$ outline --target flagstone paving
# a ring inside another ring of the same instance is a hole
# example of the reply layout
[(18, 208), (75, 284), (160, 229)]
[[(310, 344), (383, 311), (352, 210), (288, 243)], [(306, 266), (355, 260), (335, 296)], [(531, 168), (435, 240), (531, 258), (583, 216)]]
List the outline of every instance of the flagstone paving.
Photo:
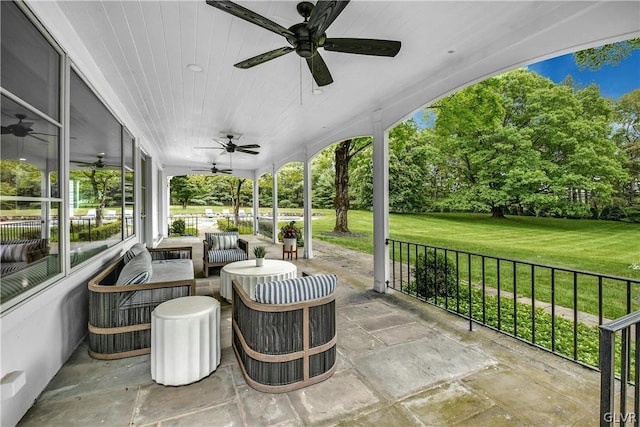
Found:
[[(373, 291), (373, 261), (371, 257), (321, 242), (314, 242), (314, 260), (294, 260), (299, 272), (338, 274), (337, 305), (338, 357), (336, 373), (328, 380), (303, 389), (281, 394), (261, 393), (249, 387), (243, 379), (231, 347), (231, 305), (219, 297), (219, 273), (214, 270), (208, 279), (202, 276), (202, 242), (199, 238), (165, 240), (161, 246), (193, 245), (197, 276), (197, 294), (213, 296), (221, 301), (221, 327), (222, 361), (216, 371), (201, 381), (180, 387), (164, 387), (151, 380), (149, 355), (111, 361), (95, 360), (89, 357), (87, 343), (83, 342), (51, 382), (19, 424), (23, 426), (223, 426), (295, 426), (302, 425), (377, 426), (438, 425), (501, 426), (581, 426), (598, 424), (599, 380), (598, 373), (483, 327), (475, 326), (471, 332), (467, 321), (393, 291), (381, 295)], [(281, 258), (281, 247), (267, 244), (271, 258)], [(265, 241), (252, 236), (252, 244)]]

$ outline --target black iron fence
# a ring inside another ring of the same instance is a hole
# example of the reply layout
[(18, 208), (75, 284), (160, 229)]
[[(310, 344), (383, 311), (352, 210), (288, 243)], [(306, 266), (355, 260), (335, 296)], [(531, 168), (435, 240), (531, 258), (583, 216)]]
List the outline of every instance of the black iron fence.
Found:
[(40, 238), (42, 235), (42, 220), (31, 220), (29, 221), (8, 222), (0, 224), (0, 241), (4, 242), (9, 241), (23, 240)]
[(210, 217), (199, 215), (173, 215), (168, 217), (168, 236), (198, 236), (201, 231), (205, 231), (216, 228), (220, 231), (237, 231), (241, 234), (253, 234), (253, 220), (247, 216), (241, 217), (237, 225), (232, 215)]
[[(614, 423), (622, 425), (632, 424), (637, 426), (640, 421), (640, 379), (637, 373), (637, 369), (640, 364), (640, 310), (611, 322), (600, 326), (600, 366), (601, 375), (600, 426), (608, 426)], [(629, 412), (628, 407), (633, 408)]]
[(388, 239), (392, 261), (392, 268), (389, 287), (468, 319), (471, 330), (474, 323), (483, 325), (597, 370), (599, 354), (599, 325), (640, 309), (640, 280), (576, 270), (420, 244)]
[[(72, 242), (83, 241), (97, 241), (104, 240), (119, 233), (122, 228), (122, 222), (120, 219), (112, 220), (103, 220), (102, 225), (98, 228), (98, 221), (94, 218), (76, 218), (69, 220), (69, 226), (70, 238)], [(43, 233), (44, 221), (40, 220), (29, 220), (27, 221), (19, 221), (0, 223), (0, 241), (4, 242), (8, 241), (34, 239), (42, 237)], [(51, 219), (48, 236), (51, 241), (57, 241), (59, 232), (58, 219)], [(133, 218), (128, 217), (124, 218), (125, 226), (125, 238), (133, 234)]]

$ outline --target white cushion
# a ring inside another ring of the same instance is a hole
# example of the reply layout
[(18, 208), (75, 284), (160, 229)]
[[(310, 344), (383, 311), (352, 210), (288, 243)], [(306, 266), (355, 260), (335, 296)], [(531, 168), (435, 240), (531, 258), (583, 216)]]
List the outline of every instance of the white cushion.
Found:
[(151, 256), (148, 251), (145, 250), (131, 260), (123, 267), (116, 282), (116, 285), (129, 285), (146, 283), (150, 281), (152, 275)]

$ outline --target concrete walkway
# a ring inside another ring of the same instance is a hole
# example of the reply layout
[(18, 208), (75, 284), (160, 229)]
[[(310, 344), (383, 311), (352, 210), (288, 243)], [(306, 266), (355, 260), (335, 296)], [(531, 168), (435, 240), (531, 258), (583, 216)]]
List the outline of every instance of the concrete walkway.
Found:
[[(131, 425), (178, 426), (221, 425), (258, 426), (337, 425), (406, 426), (410, 425), (519, 426), (585, 426), (598, 424), (599, 380), (598, 373), (480, 326), (469, 332), (467, 321), (396, 292), (380, 294), (373, 291), (373, 257), (314, 240), (314, 260), (293, 260), (300, 272), (332, 272), (338, 274), (339, 284), (337, 291), (338, 369), (334, 376), (319, 384), (285, 394), (266, 394), (251, 389), (243, 379), (231, 347), (231, 305), (222, 299), (222, 362), (215, 372), (197, 383), (179, 387), (166, 387), (152, 382), (149, 355), (111, 361), (94, 360), (88, 356), (86, 342), (82, 344), (49, 385), (20, 423), (25, 426), (122, 426)], [(202, 275), (202, 243), (200, 239), (166, 239), (161, 246), (193, 245), (199, 294), (219, 297), (219, 276), (216, 270), (206, 280)], [(267, 244), (270, 258), (281, 258), (281, 247)], [(252, 244), (265, 244), (264, 240), (252, 237)]]

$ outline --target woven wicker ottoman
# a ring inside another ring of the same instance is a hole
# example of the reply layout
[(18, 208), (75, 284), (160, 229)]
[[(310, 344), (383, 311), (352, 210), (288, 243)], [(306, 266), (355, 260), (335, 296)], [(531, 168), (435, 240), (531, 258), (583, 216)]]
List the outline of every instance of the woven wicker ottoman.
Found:
[(151, 375), (153, 380), (161, 384), (174, 386), (187, 384), (200, 380), (215, 371), (220, 362), (221, 354), (219, 330), (220, 324), (220, 303), (212, 297), (202, 296), (190, 296), (170, 300), (158, 305), (152, 313), (151, 338)]

